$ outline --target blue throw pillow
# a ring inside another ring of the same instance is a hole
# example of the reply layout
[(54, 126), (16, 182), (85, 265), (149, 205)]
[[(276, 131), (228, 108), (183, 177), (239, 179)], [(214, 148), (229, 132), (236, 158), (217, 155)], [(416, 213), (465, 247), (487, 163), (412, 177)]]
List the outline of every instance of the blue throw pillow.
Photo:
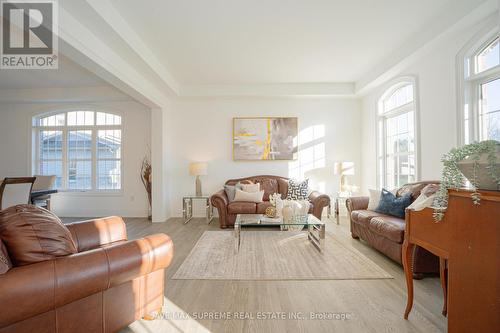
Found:
[(400, 197), (396, 197), (392, 192), (385, 190), (387, 189), (382, 189), (380, 201), (378, 206), (375, 211), (382, 214), (390, 215), (401, 218), (405, 219), (405, 210), (411, 203), (411, 192), (405, 195)]

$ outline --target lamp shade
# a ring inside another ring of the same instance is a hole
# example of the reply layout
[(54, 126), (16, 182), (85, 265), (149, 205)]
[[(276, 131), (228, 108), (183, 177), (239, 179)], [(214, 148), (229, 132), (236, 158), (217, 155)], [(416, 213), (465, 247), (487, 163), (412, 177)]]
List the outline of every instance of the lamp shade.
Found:
[(343, 176), (346, 175), (355, 175), (354, 164), (353, 162), (335, 162), (334, 167), (334, 174)]
[(205, 162), (194, 162), (189, 164), (189, 171), (190, 175), (194, 176), (198, 176), (207, 175), (207, 168), (208, 164)]

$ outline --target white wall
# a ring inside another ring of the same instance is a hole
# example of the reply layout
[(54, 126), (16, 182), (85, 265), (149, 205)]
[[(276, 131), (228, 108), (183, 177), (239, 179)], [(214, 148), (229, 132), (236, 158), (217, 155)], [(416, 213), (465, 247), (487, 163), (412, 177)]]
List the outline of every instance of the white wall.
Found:
[[(481, 22), (476, 22), (477, 24), (449, 33), (433, 48), (402, 70), (394, 77), (405, 76), (414, 76), (417, 82), (420, 135), (419, 143), (420, 147), (420, 180), (440, 179), (442, 167), (440, 162), (442, 155), (458, 144), (457, 127), (457, 86), (456, 59), (457, 55), (464, 46), (482, 26)], [(370, 188), (376, 188), (376, 110), (377, 100), (388, 86), (386, 82), (362, 98), (362, 188), (365, 193)]]
[[(327, 165), (333, 171), (333, 161), (353, 161), (359, 167), (360, 159), (360, 105), (358, 99), (310, 98), (209, 98), (199, 99), (180, 100), (174, 103), (169, 126), (170, 145), (169, 149), (171, 159), (169, 173), (171, 207), (170, 211), (172, 216), (182, 216), (182, 196), (194, 192), (194, 178), (188, 174), (188, 166), (191, 161), (208, 161), (208, 176), (202, 177), (203, 189), (208, 195), (221, 189), (227, 179), (263, 174), (288, 176), (288, 161), (238, 162), (232, 161), (232, 117), (283, 116), (295, 116), (299, 118), (299, 131), (315, 125), (325, 125), (325, 145)], [(337, 191), (337, 184), (333, 176), (326, 185), (326, 190), (331, 194)], [(354, 177), (353, 182), (359, 185), (360, 177)], [(199, 206), (195, 211), (202, 212)]]
[[(53, 196), (52, 202), (55, 213), (61, 216), (88, 217), (98, 216), (115, 215), (130, 217), (143, 217), (148, 215), (146, 194), (139, 177), (141, 161), (150, 143), (151, 113), (145, 106), (130, 100), (128, 101), (101, 101), (93, 104), (85, 103), (6, 103), (0, 104), (0, 180), (4, 177), (26, 176), (31, 174), (31, 120), (33, 116), (42, 113), (81, 106), (85, 106), (122, 115), (123, 129), (122, 143), (123, 147), (123, 165), (122, 192), (118, 194), (64, 193), (59, 193)], [(88, 100), (92, 100), (92, 96), (87, 96)]]

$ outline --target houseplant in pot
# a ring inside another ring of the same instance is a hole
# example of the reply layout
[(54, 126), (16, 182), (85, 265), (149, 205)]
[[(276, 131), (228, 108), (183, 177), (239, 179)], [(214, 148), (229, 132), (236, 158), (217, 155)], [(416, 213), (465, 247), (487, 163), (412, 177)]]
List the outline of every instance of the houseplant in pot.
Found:
[(477, 142), (453, 149), (442, 157), (443, 167), (441, 185), (433, 204), (434, 208), (434, 219), (439, 222), (443, 219), (445, 211), (448, 205), (448, 190), (462, 188), (468, 180), (472, 189), (471, 198), (474, 204), (479, 205), (481, 199), (478, 189), (491, 190), (500, 190), (500, 142), (493, 140)]

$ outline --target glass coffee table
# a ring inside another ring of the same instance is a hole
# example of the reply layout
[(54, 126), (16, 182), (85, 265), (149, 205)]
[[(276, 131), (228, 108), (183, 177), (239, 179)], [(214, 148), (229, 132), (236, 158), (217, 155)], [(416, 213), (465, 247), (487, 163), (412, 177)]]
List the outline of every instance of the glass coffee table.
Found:
[(320, 220), (311, 214), (303, 216), (296, 216), (290, 221), (285, 223), (280, 219), (269, 218), (262, 214), (238, 214), (235, 221), (234, 228), (235, 253), (239, 252), (241, 241), (241, 231), (243, 227), (279, 227), (282, 231), (303, 229), (307, 232), (307, 236), (310, 242), (315, 246), (318, 251), (322, 253), (324, 248), (325, 234), (325, 224)]

